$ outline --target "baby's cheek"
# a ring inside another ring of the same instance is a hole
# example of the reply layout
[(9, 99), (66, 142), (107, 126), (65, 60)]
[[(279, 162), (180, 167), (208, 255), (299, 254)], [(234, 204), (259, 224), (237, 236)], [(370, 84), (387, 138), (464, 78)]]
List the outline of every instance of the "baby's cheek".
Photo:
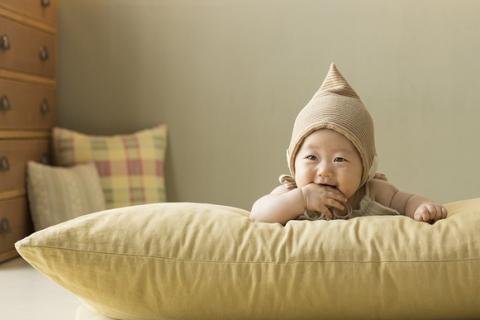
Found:
[(295, 177), (294, 178), (296, 183), (298, 187), (302, 187), (312, 182), (306, 174), (300, 170), (301, 171), (296, 171)]
[(303, 178), (297, 176), (295, 179), (295, 180), (297, 187), (302, 187), (308, 184), (305, 179), (301, 179)]
[(346, 197), (349, 199), (352, 198), (355, 193), (355, 192), (351, 190), (347, 190), (343, 189), (345, 190), (340, 190), (345, 196)]
[(349, 198), (354, 197), (360, 188), (360, 181), (352, 180), (348, 180), (344, 185), (343, 192), (347, 198)]

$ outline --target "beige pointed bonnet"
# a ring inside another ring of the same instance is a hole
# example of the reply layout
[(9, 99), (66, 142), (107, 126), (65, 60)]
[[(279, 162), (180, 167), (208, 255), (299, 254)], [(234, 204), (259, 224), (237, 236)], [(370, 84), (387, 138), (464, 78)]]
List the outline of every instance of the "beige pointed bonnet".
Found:
[(300, 112), (295, 121), (290, 144), (287, 153), (288, 165), (293, 178), (295, 174), (294, 164), (296, 155), (306, 137), (313, 132), (320, 129), (331, 129), (343, 135), (353, 143), (357, 150), (362, 160), (363, 169), (361, 185), (365, 184), (369, 180), (375, 175), (377, 163), (374, 135), (374, 129), (372, 117), (358, 96), (338, 70), (336, 66), (332, 63), (326, 77), (321, 86), (304, 108)]

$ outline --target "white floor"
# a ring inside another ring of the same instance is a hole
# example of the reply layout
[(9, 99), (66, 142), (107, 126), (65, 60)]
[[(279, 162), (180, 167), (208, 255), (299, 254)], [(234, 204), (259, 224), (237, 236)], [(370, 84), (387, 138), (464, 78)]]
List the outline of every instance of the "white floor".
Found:
[(80, 305), (80, 301), (72, 294), (47, 278), (27, 264), (22, 258), (17, 258), (0, 264), (0, 318), (7, 320), (55, 320), (59, 319), (64, 320), (75, 320), (77, 311)]

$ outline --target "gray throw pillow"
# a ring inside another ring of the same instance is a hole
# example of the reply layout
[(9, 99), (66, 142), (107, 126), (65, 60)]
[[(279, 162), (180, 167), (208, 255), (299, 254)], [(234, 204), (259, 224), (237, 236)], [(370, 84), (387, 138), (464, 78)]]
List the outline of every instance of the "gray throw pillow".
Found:
[(28, 176), (27, 180), (30, 209), (35, 230), (39, 230), (79, 216), (85, 214), (105, 209), (105, 201), (98, 174), (95, 165), (92, 163), (83, 164), (67, 168), (61, 167), (53, 167), (37, 163), (32, 161), (28, 163)]

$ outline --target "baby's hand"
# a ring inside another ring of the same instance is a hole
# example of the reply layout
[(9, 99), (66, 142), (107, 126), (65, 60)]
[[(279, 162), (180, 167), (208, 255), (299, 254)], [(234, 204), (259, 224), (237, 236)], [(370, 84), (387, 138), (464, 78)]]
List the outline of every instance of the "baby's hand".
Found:
[(429, 222), (434, 222), (438, 220), (446, 218), (447, 214), (446, 208), (440, 205), (431, 202), (427, 202), (419, 205), (416, 209), (414, 213), (414, 220), (418, 221)]
[(311, 183), (307, 185), (300, 188), (302, 192), (306, 203), (306, 209), (310, 211), (314, 211), (322, 214), (327, 219), (333, 219), (333, 214), (328, 208), (336, 208), (342, 211), (346, 209), (344, 206), (348, 200), (343, 193), (334, 187), (318, 185), (314, 183)]

